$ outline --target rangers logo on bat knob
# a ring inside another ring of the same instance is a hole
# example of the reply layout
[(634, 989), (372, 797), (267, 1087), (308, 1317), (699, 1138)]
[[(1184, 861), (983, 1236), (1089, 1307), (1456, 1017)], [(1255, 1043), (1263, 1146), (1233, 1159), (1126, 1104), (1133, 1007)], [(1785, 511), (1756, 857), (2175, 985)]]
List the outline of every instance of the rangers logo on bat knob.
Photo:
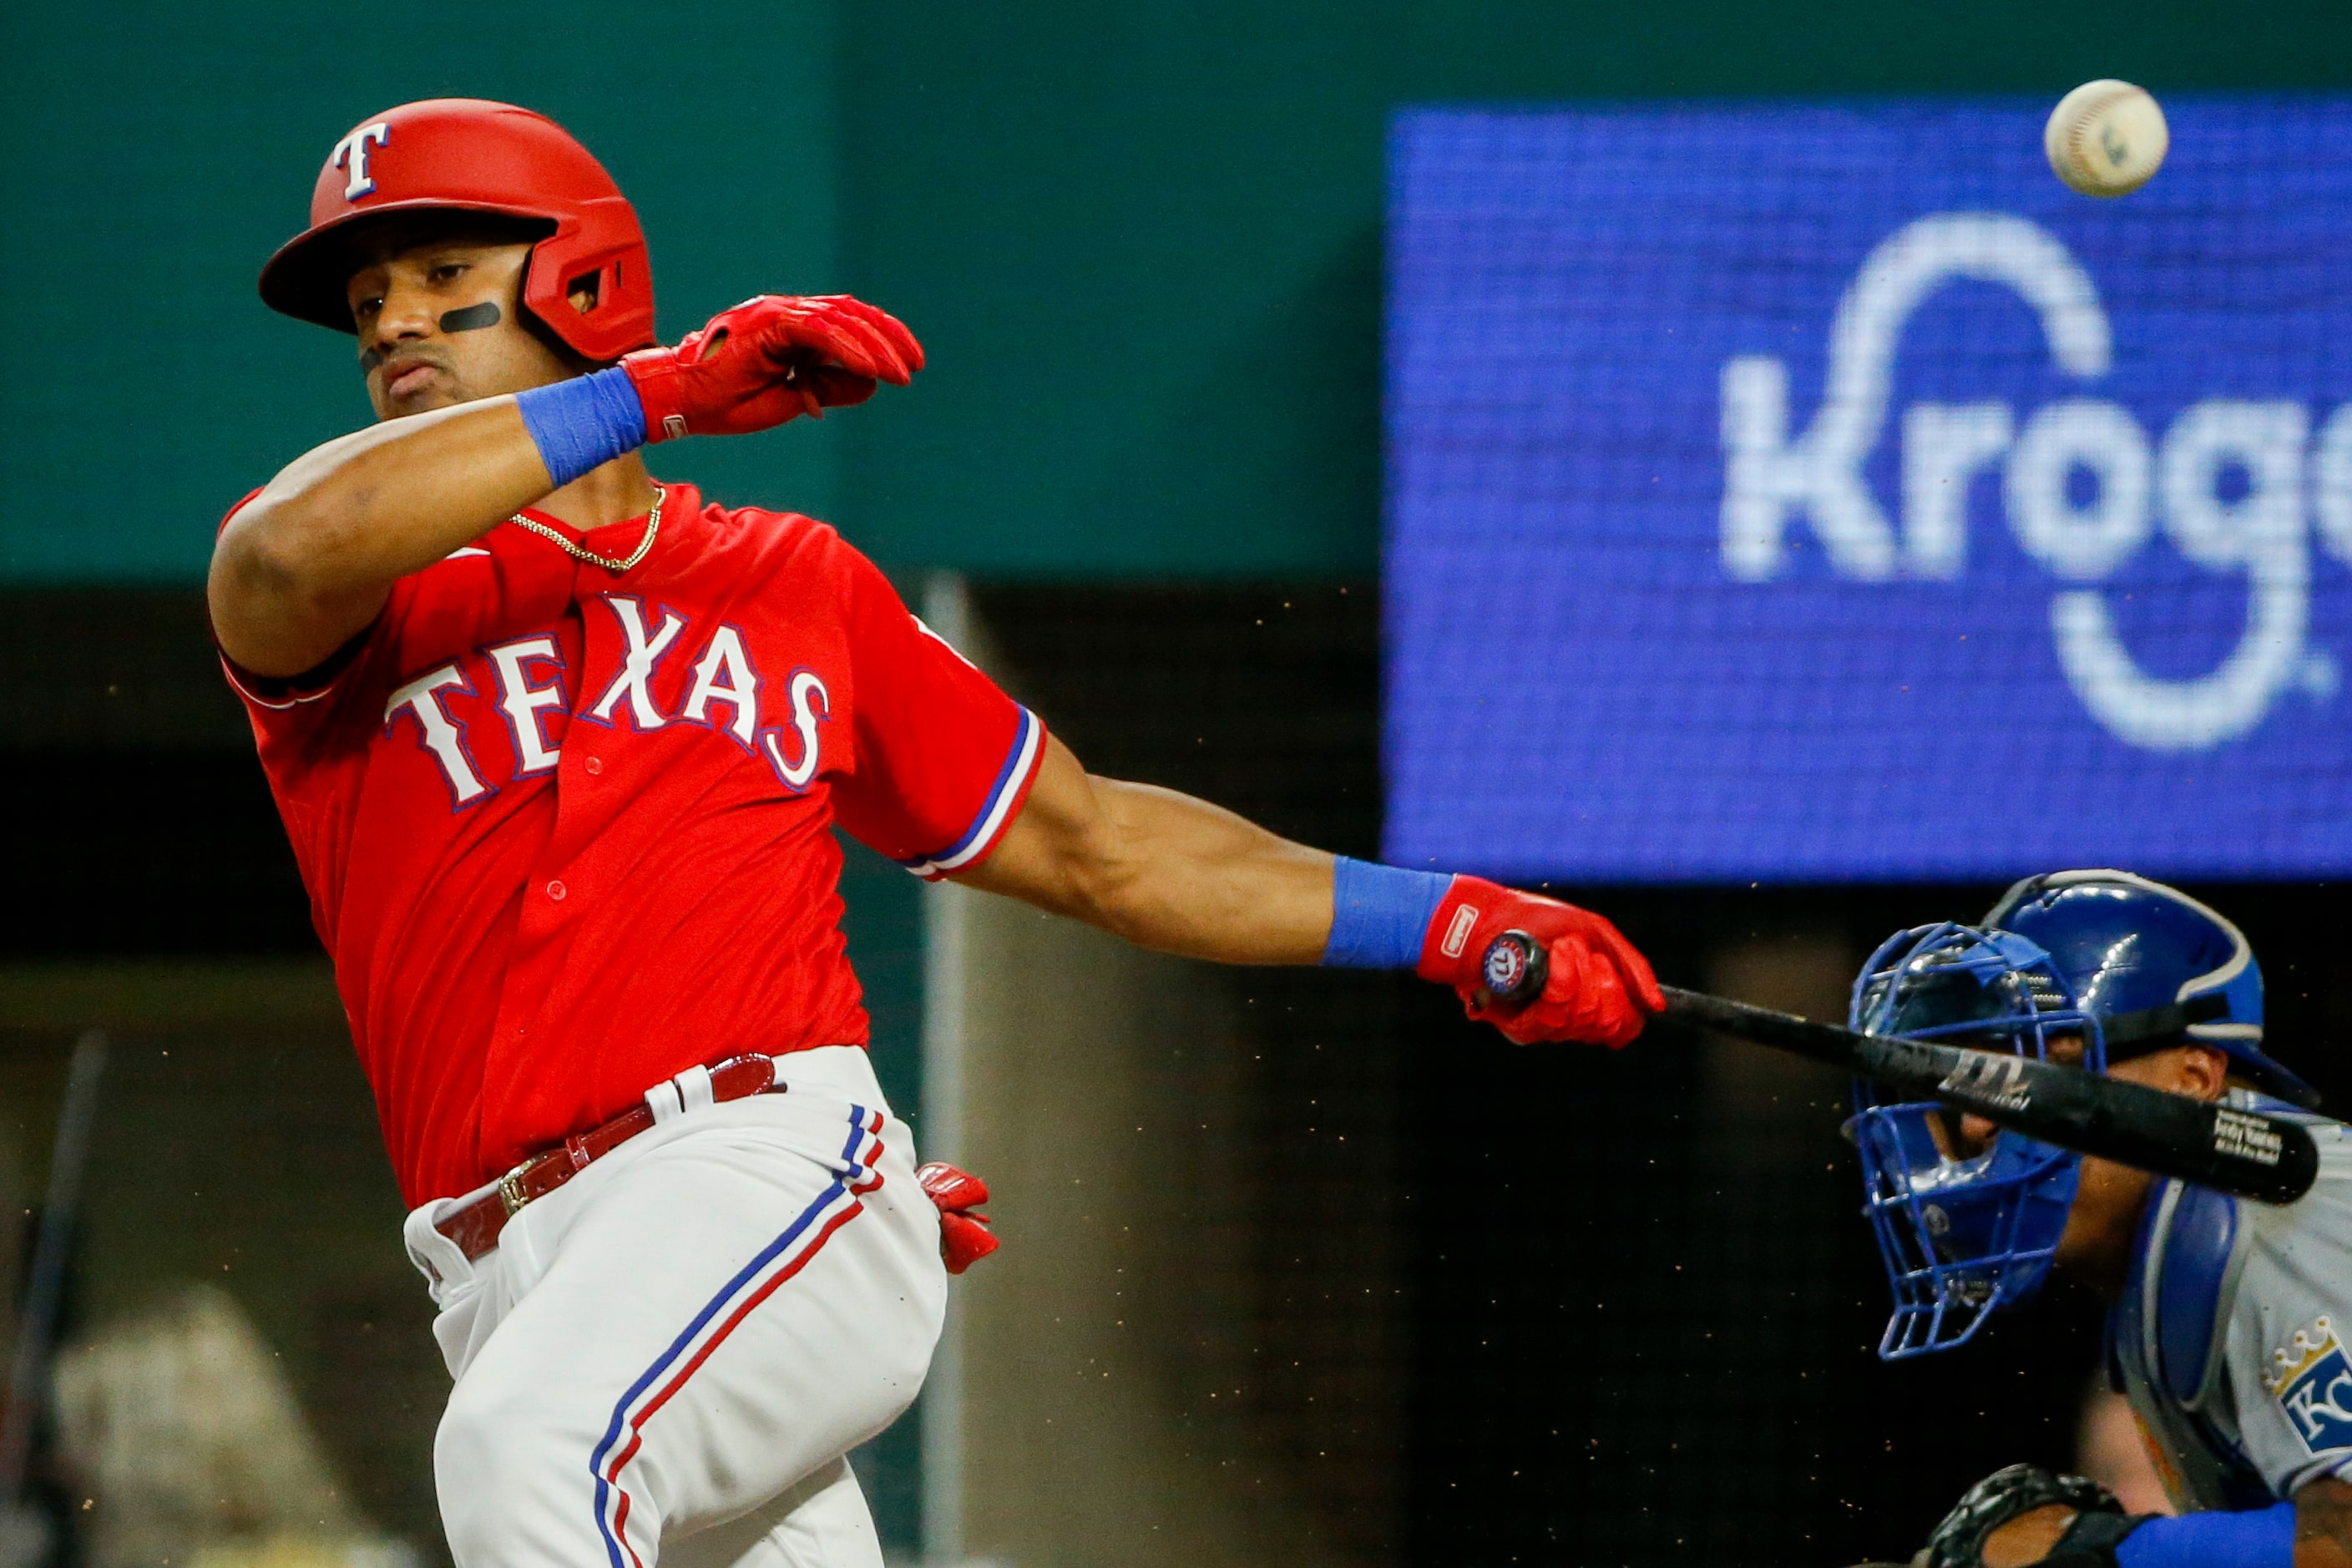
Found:
[(1548, 963), (1543, 948), (1528, 933), (1515, 930), (1502, 932), (1488, 945), (1481, 963), (1481, 975), (1485, 985), (1496, 1003), (1508, 1006), (1521, 1005), (1541, 993), (1548, 976)]

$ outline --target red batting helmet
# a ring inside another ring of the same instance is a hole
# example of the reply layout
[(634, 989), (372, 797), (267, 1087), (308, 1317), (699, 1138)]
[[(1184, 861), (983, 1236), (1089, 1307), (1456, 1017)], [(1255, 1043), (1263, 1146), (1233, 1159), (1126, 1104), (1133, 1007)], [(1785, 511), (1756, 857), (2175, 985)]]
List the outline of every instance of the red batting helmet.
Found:
[[(313, 188), (310, 226), (270, 257), (258, 279), (264, 302), (285, 314), (349, 332), (355, 330), (345, 293), (351, 269), (345, 242), (352, 225), (383, 213), (438, 209), (486, 213), (547, 221), (552, 231), (535, 243), (523, 284), (522, 303), (566, 343), (590, 360), (608, 360), (656, 342), (648, 251), (636, 216), (605, 170), (580, 142), (546, 117), (509, 104), (473, 99), (438, 99), (402, 105), (365, 121), (336, 143)], [(593, 288), (595, 304), (584, 313), (572, 308), (568, 296)]]

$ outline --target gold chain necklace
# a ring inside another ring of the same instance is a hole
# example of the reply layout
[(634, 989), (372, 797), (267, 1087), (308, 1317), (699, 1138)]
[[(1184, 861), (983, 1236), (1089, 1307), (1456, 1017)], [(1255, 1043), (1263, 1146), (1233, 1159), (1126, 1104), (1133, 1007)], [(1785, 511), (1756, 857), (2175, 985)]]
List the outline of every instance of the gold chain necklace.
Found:
[(642, 562), (656, 541), (667, 489), (655, 485), (656, 498), (648, 514), (646, 529), (637, 547), (625, 559), (614, 559), (588, 551), (551, 527), (519, 513), (509, 520), (519, 526), (550, 540), (576, 559), (600, 567), (616, 575), (625, 574)]

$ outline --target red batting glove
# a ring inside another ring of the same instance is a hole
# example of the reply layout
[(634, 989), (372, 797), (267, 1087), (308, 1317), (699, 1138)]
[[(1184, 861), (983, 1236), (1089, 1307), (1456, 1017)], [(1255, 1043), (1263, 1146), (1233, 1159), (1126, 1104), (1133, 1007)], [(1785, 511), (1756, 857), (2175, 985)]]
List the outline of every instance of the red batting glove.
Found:
[(988, 1189), (982, 1180), (940, 1161), (923, 1164), (917, 1173), (918, 1182), (940, 1210), (941, 1226), (941, 1255), (948, 1273), (960, 1275), (977, 1260), (997, 1250), (1002, 1242), (989, 1230), (987, 1216), (972, 1211), (988, 1200)]
[(691, 435), (738, 435), (764, 430), (803, 414), (821, 418), (823, 407), (856, 405), (872, 396), (878, 380), (904, 386), (925, 362), (920, 346), (907, 327), (887, 313), (847, 296), (800, 297), (758, 296), (714, 317), (676, 347), (636, 351), (620, 361), (644, 406), (650, 443)]
[[(1467, 876), (1456, 876), (1431, 921), (1416, 973), (1455, 989), (1472, 1019), (1492, 1023), (1517, 1044), (1566, 1040), (1621, 1048), (1638, 1036), (1649, 1016), (1662, 1011), (1665, 1003), (1648, 963), (1608, 920), (1581, 909)], [(1482, 963), (1489, 943), (1508, 929), (1521, 931), (1547, 946), (1549, 971), (1541, 997), (1515, 1011), (1494, 1006), (1483, 983)]]

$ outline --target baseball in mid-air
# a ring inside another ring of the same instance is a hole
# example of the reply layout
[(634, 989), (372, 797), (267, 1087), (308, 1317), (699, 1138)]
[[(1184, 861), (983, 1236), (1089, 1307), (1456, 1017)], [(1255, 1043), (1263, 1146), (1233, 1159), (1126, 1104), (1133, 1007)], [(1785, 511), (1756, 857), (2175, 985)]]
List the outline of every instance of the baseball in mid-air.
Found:
[(2053, 110), (2045, 126), (2044, 145), (2051, 166), (2063, 183), (2080, 194), (2101, 198), (2117, 197), (2139, 189), (2158, 172), (2168, 150), (2168, 131), (2161, 109), (2147, 90), (2126, 81), (2105, 79), (2084, 84), (2066, 94)]

